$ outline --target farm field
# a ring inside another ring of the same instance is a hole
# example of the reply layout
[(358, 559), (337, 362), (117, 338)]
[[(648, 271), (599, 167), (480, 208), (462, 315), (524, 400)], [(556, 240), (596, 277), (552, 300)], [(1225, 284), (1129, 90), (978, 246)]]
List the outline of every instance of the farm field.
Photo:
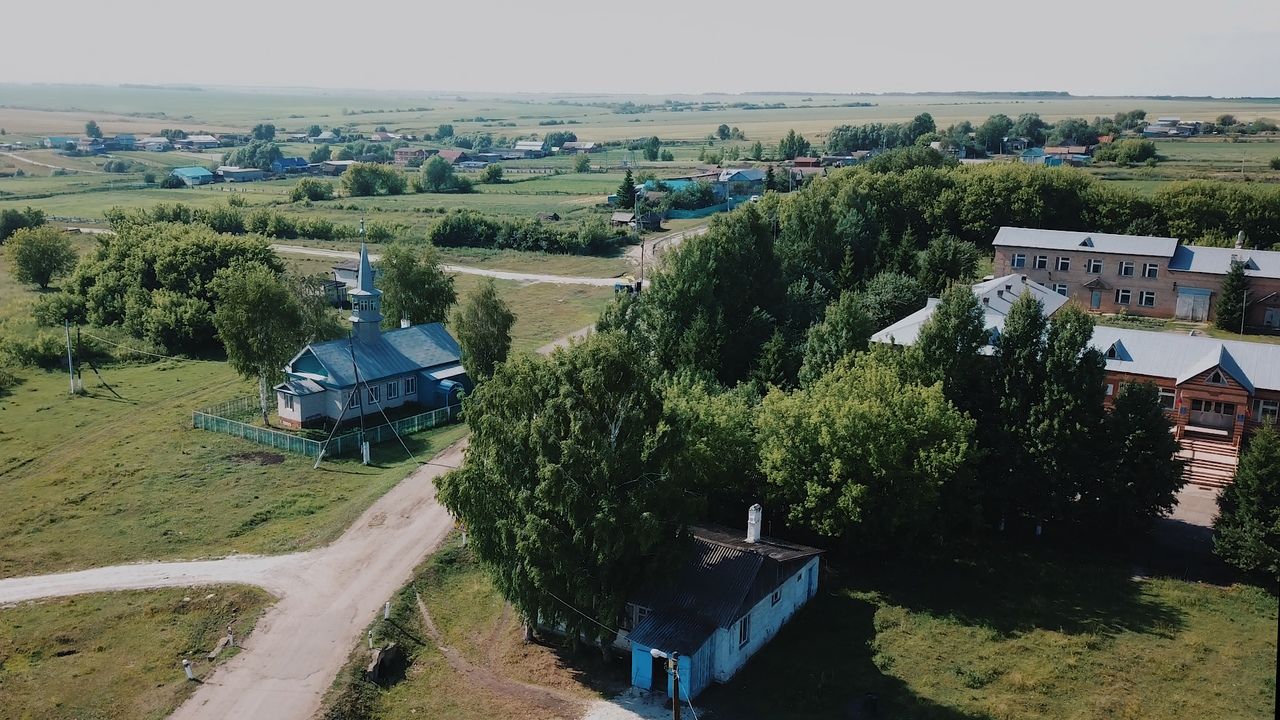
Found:
[(190, 658), (198, 678), (207, 676), (217, 666), (238, 654), (239, 648), (228, 648), (212, 663), (205, 658), (233, 620), (238, 638), (247, 637), (272, 598), (260, 589), (235, 585), (94, 594), (0, 607), (0, 688), (4, 688), (0, 716), (5, 720), (36, 718), (44, 720), (159, 720), (169, 715), (196, 687), (184, 679), (181, 659)]
[[(927, 568), (829, 567), (817, 597), (728, 685), (713, 685), (695, 704), (699, 715), (746, 720), (840, 718), (867, 693), (878, 695), (881, 716), (946, 720), (1127, 717), (1269, 717), (1274, 699), (1276, 599), (1257, 587), (1223, 587), (1166, 579), (1133, 580), (1126, 569), (1049, 551), (1023, 554), (994, 547), (983, 558)], [(419, 570), (416, 579), (393, 599), (395, 625), (374, 622), (375, 638), (406, 643), (415, 657), (404, 681), (385, 691), (373, 690), (374, 718), (442, 717), (499, 719), (556, 716), (511, 694), (496, 695), (478, 672), (461, 672), (439, 653), (436, 644), (446, 644), (472, 664), (501, 678), (547, 686), (572, 697), (595, 698), (628, 684), (629, 658), (601, 667), (598, 652), (588, 648), (576, 655), (522, 642), (518, 616), (504, 603), (485, 573), (456, 537)], [(421, 594), (441, 638), (422, 646), (410, 639), (427, 637), (413, 594)], [(333, 702), (347, 682), (342, 676), (328, 698)], [(367, 654), (354, 650), (353, 665), (360, 665)]]

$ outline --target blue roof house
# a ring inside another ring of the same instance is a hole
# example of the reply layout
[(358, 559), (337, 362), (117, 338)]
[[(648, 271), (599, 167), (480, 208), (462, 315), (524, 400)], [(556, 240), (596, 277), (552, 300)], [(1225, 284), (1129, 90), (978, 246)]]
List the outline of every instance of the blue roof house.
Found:
[(724, 528), (692, 527), (693, 552), (669, 585), (653, 588), (628, 602), (627, 637), (631, 647), (631, 685), (672, 694), (672, 679), (665, 659), (676, 653), (680, 683), (680, 701), (690, 701), (714, 682), (727, 683), (756, 652), (760, 651), (817, 591), (820, 550), (760, 536), (762, 508), (755, 504), (749, 510), (746, 536)]
[(382, 421), (384, 411), (413, 403), (429, 410), (458, 405), (462, 393), (471, 387), (461, 362), (459, 343), (438, 323), (410, 326), (403, 320), (399, 329), (382, 331), (381, 292), (375, 288), (367, 249), (362, 244), (356, 286), (347, 292), (351, 305), (351, 337), (306, 345), (284, 368), (285, 381), (276, 386), (278, 416), (283, 426), (297, 428), (341, 424), (368, 415)]
[(272, 162), (271, 167), (271, 171), (276, 174), (291, 172), (301, 172), (307, 170), (308, 162), (306, 158), (296, 157), (283, 157)]
[(188, 186), (192, 186), (208, 184), (214, 182), (215, 177), (213, 173), (207, 169), (202, 167), (184, 167), (174, 169), (171, 174), (179, 178), (182, 182)]

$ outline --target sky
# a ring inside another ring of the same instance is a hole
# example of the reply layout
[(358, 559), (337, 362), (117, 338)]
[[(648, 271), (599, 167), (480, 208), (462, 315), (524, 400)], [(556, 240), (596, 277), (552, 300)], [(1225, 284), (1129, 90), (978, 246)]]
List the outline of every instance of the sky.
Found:
[(1158, 3), (1082, 0), (1072, 3), (988, 0), (953, 3), (851, 0), (739, 0), (735, 4), (702, 0), (648, 0), (637, 3), (571, 0), (380, 0), (368, 4), (325, 0), (222, 0), (206, 3), (147, 0), (62, 0), (52, 6), (25, 1), (0, 6), (0, 27), (9, 27), (0, 44), (0, 82), (107, 84), (125, 83), (352, 88), (392, 90), (503, 92), (674, 93), (774, 91), (821, 92), (1014, 91), (1049, 90), (1101, 95), (1280, 96), (1280, 0), (1162, 0)]

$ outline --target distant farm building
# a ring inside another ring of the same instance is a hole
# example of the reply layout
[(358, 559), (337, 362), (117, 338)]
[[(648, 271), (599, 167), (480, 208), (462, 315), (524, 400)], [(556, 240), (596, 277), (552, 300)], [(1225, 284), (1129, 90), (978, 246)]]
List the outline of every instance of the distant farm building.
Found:
[(257, 168), (246, 168), (235, 166), (219, 166), (216, 171), (216, 175), (220, 177), (226, 182), (232, 183), (245, 182), (251, 182), (264, 179), (266, 173), (262, 170)]
[(171, 174), (179, 179), (187, 186), (193, 186), (209, 184), (215, 181), (215, 175), (207, 169), (202, 167), (183, 167), (174, 169)]
[(404, 167), (414, 163), (414, 161), (424, 161), (429, 155), (437, 153), (436, 151), (422, 148), (417, 148), (403, 147), (395, 149), (393, 154), (394, 160), (394, 164)]
[(276, 174), (304, 172), (308, 169), (308, 163), (305, 158), (297, 157), (283, 157), (272, 162), (271, 171)]
[(520, 141), (516, 142), (513, 149), (517, 155), (527, 158), (542, 158), (545, 154), (542, 141), (531, 140), (529, 141)]
[(354, 160), (331, 160), (320, 163), (320, 173), (328, 175), (340, 175), (356, 163)]
[(437, 155), (452, 165), (456, 165), (470, 160), (470, 156), (466, 152), (459, 150), (441, 150)]
[(202, 150), (215, 149), (221, 146), (220, 140), (216, 137), (206, 134), (192, 135), (185, 138), (173, 141), (177, 147), (198, 150)]
[(566, 154), (587, 153), (594, 153), (601, 149), (596, 142), (568, 141), (562, 144), (559, 151)]

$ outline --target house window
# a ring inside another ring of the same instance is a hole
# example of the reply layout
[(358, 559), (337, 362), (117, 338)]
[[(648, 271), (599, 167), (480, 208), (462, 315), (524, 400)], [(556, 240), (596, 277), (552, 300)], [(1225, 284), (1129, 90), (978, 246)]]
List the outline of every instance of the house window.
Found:
[(739, 647), (742, 648), (750, 641), (750, 615), (749, 613), (741, 619), (739, 623)]
[(1058, 283), (1053, 286), (1056, 293), (1064, 296), (1068, 296), (1068, 288), (1067, 284), (1062, 283)]
[(1155, 303), (1155, 299), (1156, 295), (1154, 291), (1141, 291), (1139, 298), (1139, 305), (1146, 307), (1153, 307)]
[(387, 396), (388, 400), (395, 399), (399, 397), (400, 392), (399, 387), (400, 389), (399, 379), (387, 382)]
[(1091, 274), (1101, 274), (1103, 271), (1103, 260), (1095, 258), (1091, 258), (1087, 260), (1087, 272)]
[(1120, 261), (1118, 272), (1120, 276), (1129, 277), (1133, 277), (1135, 270), (1135, 263), (1132, 261)]
[(1128, 289), (1117, 289), (1115, 293), (1115, 303), (1121, 305), (1129, 305), (1131, 301), (1131, 291)]
[(1216, 369), (1209, 377), (1206, 381), (1210, 384), (1221, 385), (1225, 385), (1227, 384), (1221, 372)]
[(1215, 401), (1192, 399), (1192, 411), (1223, 415), (1235, 415), (1235, 405), (1232, 403), (1224, 403)]
[(361, 404), (360, 396), (359, 395), (358, 390), (352, 392), (349, 398), (351, 407), (359, 407)]
[(780, 602), (781, 596), (781, 591), (782, 590), (778, 589), (773, 591), (771, 598), (771, 604), (776, 605)]
[(380, 402), (381, 396), (381, 388), (375, 385), (367, 386), (368, 402), (372, 404), (376, 404)]
[(1070, 270), (1071, 261), (1070, 257), (1060, 257), (1062, 256), (1056, 258), (1056, 269), (1059, 271), (1065, 272)]
[(1148, 278), (1158, 278), (1158, 264), (1154, 263), (1144, 263), (1143, 268), (1143, 277)]
[(1036, 256), (1034, 260), (1034, 269), (1040, 270), (1047, 269), (1048, 263), (1048, 256)]
[(283, 395), (285, 408), (289, 410), (294, 410), (294, 395), (285, 394)]
[(1253, 402), (1253, 420), (1257, 422), (1262, 422), (1266, 421), (1275, 422), (1280, 418), (1280, 401), (1272, 400), (1255, 399)]
[(1114, 344), (1108, 348), (1105, 354), (1106, 358), (1111, 359), (1117, 359), (1118, 353)]
[(1167, 410), (1173, 410), (1175, 403), (1175, 392), (1173, 389), (1163, 388), (1159, 388), (1159, 400), (1161, 407)]
[(404, 392), (406, 396), (411, 395), (416, 393), (416, 378), (410, 377), (404, 379)]
[(1012, 256), (1012, 262), (1011, 264), (1012, 268), (1024, 268), (1026, 264), (1026, 255), (1022, 253), (1017, 253)]
[(1113, 384), (1107, 383), (1105, 386), (1105, 395), (1109, 397), (1113, 395), (1114, 391), (1114, 387)]

